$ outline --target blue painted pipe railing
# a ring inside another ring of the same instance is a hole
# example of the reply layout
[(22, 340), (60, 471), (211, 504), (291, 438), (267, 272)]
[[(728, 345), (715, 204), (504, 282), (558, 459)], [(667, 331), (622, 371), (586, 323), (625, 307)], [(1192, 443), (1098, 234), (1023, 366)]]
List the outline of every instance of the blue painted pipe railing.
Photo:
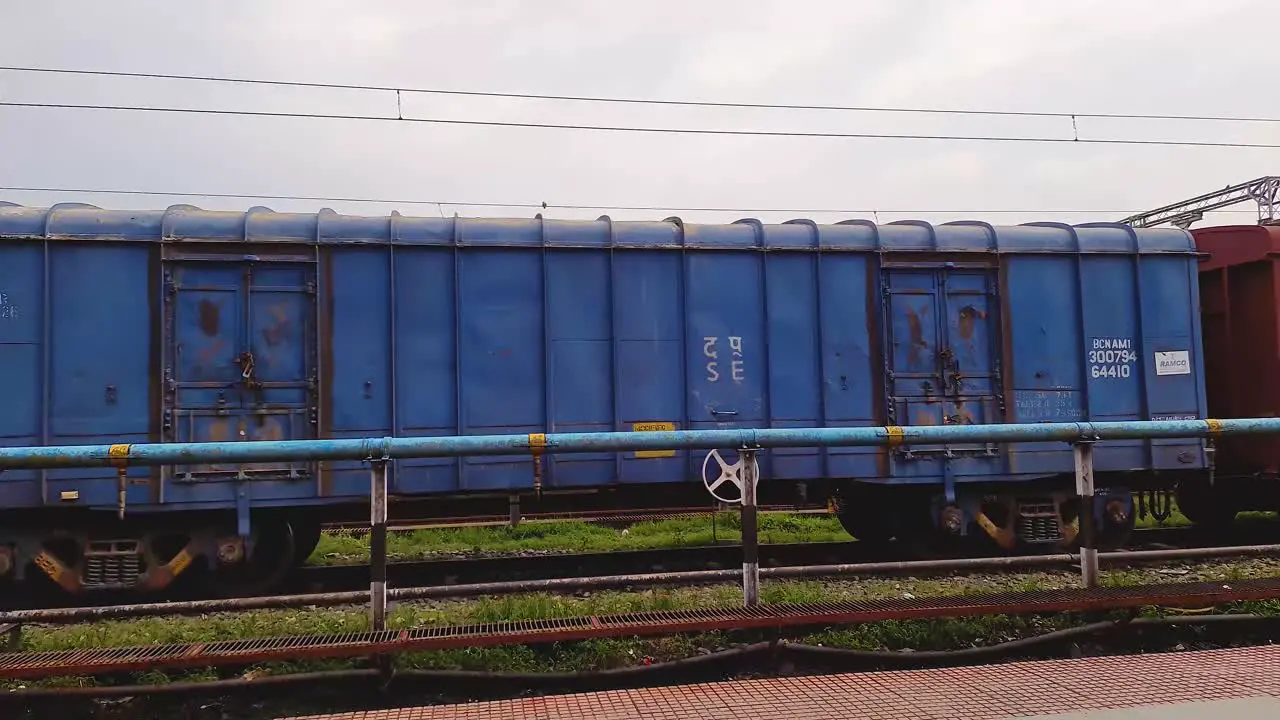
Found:
[(647, 432), (620, 432), (314, 440), (25, 447), (0, 448), (0, 469), (276, 462), (310, 460), (362, 460), (479, 455), (519, 455), (651, 450), (908, 445), (973, 442), (1068, 442), (1155, 438), (1186, 438), (1222, 435), (1280, 433), (1280, 418), (1148, 421), (837, 428), (696, 430)]

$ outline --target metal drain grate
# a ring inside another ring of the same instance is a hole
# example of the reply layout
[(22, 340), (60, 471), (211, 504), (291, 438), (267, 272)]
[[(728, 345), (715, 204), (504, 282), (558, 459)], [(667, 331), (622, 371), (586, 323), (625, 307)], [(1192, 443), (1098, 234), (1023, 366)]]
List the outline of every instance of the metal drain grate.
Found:
[(846, 624), (898, 619), (1122, 609), (1146, 606), (1196, 607), (1251, 600), (1280, 599), (1280, 577), (1240, 581), (1012, 592), (917, 598), (893, 598), (807, 605), (784, 604), (745, 608), (712, 608), (620, 614), (609, 616), (531, 620), (322, 636), (300, 636), (190, 644), (29, 653), (0, 654), (0, 678), (33, 678), (217, 665), (243, 665), (269, 661), (353, 657), (448, 648), (538, 643), (636, 635), (660, 635), (694, 631)]

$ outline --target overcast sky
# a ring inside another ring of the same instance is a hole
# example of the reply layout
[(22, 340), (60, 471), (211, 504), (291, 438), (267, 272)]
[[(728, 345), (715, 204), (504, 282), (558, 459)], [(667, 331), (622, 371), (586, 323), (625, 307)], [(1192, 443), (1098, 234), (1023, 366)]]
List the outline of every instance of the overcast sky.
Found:
[[(212, 2), (8, 2), (0, 10), (0, 64), (525, 93), (630, 96), (668, 99), (1045, 111), (1280, 116), (1272, 5), (1258, 0), (1078, 0), (1052, 3), (1027, 0), (650, 0), (635, 3), (551, 0)], [(1108, 220), (1263, 175), (1280, 174), (1280, 150), (892, 140), (690, 136), (371, 122), (0, 107), (0, 185), (482, 202), (753, 208), (848, 208), (879, 219), (985, 219), (995, 222)], [(405, 94), (405, 116), (488, 120), (814, 131), (1072, 136), (1071, 119), (1015, 118), (657, 107)], [(106, 79), (0, 72), (0, 99), (29, 102), (139, 104), (230, 109), (396, 115), (394, 93), (237, 86), (159, 80)], [(341, 212), (529, 216), (534, 210), (344, 202), (173, 198), (0, 191), (0, 199), (30, 205), (76, 201), (117, 208), (160, 208), (176, 203), (240, 210), (258, 204), (295, 212), (331, 207)], [(1080, 136), (1280, 142), (1280, 124), (1080, 120)], [(683, 213), (687, 220), (787, 219), (795, 213)], [(614, 218), (662, 218), (670, 212), (610, 211)], [(550, 210), (550, 217), (595, 217), (600, 211)], [(1211, 219), (1253, 222), (1251, 204), (1244, 213)], [(1061, 210), (1111, 210), (1120, 213), (1066, 214)], [(992, 214), (999, 209), (1044, 210), (1026, 214)], [(851, 216), (810, 214), (821, 222)]]

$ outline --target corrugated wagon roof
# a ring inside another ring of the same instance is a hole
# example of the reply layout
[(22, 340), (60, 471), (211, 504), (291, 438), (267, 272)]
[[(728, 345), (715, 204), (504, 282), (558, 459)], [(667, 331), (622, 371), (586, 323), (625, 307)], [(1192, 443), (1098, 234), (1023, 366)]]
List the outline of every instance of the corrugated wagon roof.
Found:
[(381, 244), (447, 246), (742, 249), (892, 252), (1195, 253), (1195, 245), (1189, 232), (1171, 228), (1136, 229), (1117, 223), (1064, 224), (1047, 223), (995, 226), (984, 222), (964, 221), (936, 224), (912, 220), (878, 224), (861, 219), (821, 225), (805, 219), (767, 225), (751, 218), (723, 224), (686, 224), (676, 217), (658, 221), (573, 220), (410, 217), (394, 212), (386, 216), (343, 215), (327, 209), (314, 213), (281, 213), (259, 206), (243, 212), (205, 210), (185, 204), (154, 211), (121, 211), (70, 202), (43, 208), (0, 203), (0, 238), (158, 242), (204, 241), (327, 244)]

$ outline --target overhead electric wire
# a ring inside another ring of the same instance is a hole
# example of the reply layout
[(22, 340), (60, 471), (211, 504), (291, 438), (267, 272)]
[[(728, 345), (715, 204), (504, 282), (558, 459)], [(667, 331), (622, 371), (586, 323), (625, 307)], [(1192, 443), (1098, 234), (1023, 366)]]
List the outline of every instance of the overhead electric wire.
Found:
[(1029, 136), (859, 133), (820, 131), (776, 131), (749, 129), (656, 127), (537, 122), (504, 121), (326, 113), (239, 110), (126, 105), (23, 102), (1, 101), (1, 107), (140, 112), (226, 116), (418, 123), (461, 126), (474, 126), (638, 133), (831, 139), (882, 139), (1034, 143), (1233, 148), (1252, 149), (1280, 149), (1280, 143), (1213, 141), (1190, 141), (1138, 139)]
[[(840, 139), (881, 139), (1111, 145), (1280, 149), (1280, 143), (1078, 137), (1075, 118), (1278, 123), (1280, 117), (1027, 111), (713, 101), (578, 95), (564, 95), (278, 80), (219, 76), (11, 66), (0, 66), (1, 71), (106, 77), (137, 78), (269, 86), (392, 92), (397, 93), (397, 115), (295, 112), (131, 105), (0, 101), (0, 107), (158, 113), (277, 118), (321, 119), (375, 122), (405, 122), (447, 125), (638, 133)], [(406, 117), (400, 110), (399, 94), (408, 93), (641, 105), (990, 116), (1072, 118), (1072, 137), (810, 131), (782, 131), (742, 128), (697, 128)], [(953, 210), (929, 209), (765, 208), (646, 206), (595, 204), (508, 203), (488, 201), (466, 202), (408, 199), (156, 191), (148, 190), (2, 186), (0, 190), (28, 192), (69, 192), (90, 194), (337, 202), (503, 208), (685, 212), (832, 214), (1038, 214), (1042, 215), (1091, 214), (1121, 215), (1133, 211), (1090, 209), (965, 209)], [(1214, 212), (1234, 213), (1250, 211), (1221, 209)]]
[(33, 67), (27, 66), (0, 66), (0, 71), (109, 77), (157, 79), (320, 89), (333, 89), (516, 99), (525, 99), (613, 104), (754, 109), (962, 115), (1021, 117), (1114, 119), (1266, 123), (1279, 123), (1280, 117), (1193, 115), (1147, 113), (1123, 113), (993, 110), (820, 104), (716, 101), (629, 97), (482, 91), (365, 84), (297, 81), (219, 76)]
[[(1130, 210), (1082, 209), (1021, 209), (1011, 208), (989, 209), (799, 208), (727, 207), (691, 207), (656, 205), (628, 205), (527, 202), (461, 201), (306, 195), (281, 195), (242, 193), (196, 192), (118, 189), (22, 186), (0, 186), (0, 191), (64, 193), (199, 198), (270, 200), (441, 206), (581, 210), (611, 210), (665, 212), (782, 213), (805, 214), (953, 214), (957, 215), (1000, 214), (1054, 215), (1079, 214), (1120, 215), (1134, 212)], [(1255, 211), (1226, 209), (1212, 212), (1242, 213)]]
[[(0, 186), (0, 191), (77, 193), (90, 194), (145, 196), (162, 196), (196, 198), (246, 199), (335, 202), (418, 205), (446, 205), (509, 208), (562, 208), (579, 206), (564, 206), (541, 203), (465, 202), (456, 202), (410, 199), (389, 199), (295, 195), (277, 195), (242, 193), (196, 192), (83, 188), (21, 186)], [(598, 206), (598, 209), (634, 209), (612, 206)], [(585, 209), (597, 209), (591, 206), (580, 206)]]

